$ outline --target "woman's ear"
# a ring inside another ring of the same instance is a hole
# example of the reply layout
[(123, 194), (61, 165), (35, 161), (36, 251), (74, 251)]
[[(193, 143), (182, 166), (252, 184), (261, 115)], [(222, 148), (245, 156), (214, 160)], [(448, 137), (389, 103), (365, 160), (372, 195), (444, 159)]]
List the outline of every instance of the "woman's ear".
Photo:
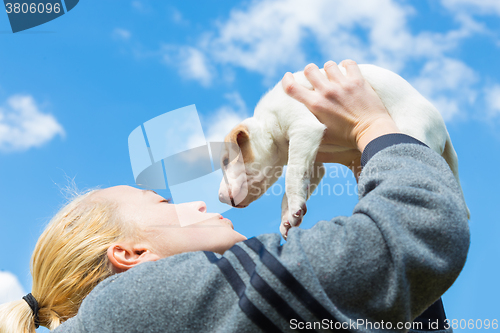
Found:
[(143, 262), (151, 261), (155, 261), (161, 258), (152, 252), (143, 244), (135, 244), (122, 242), (120, 243), (114, 243), (108, 247), (107, 256), (109, 260), (113, 267), (113, 269), (116, 273), (120, 273), (126, 271), (131, 268)]

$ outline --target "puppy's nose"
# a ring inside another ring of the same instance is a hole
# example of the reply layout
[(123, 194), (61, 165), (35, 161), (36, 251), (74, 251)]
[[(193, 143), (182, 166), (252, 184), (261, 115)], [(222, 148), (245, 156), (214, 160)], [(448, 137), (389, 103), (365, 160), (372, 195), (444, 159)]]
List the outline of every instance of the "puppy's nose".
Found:
[(231, 191), (228, 187), (225, 192), (227, 193), (223, 193), (223, 191), (220, 191), (219, 194), (219, 198), (220, 202), (228, 204), (234, 207), (236, 207)]
[(219, 192), (219, 201), (226, 204), (231, 204), (232, 197), (230, 191), (226, 186), (225, 188), (221, 188)]

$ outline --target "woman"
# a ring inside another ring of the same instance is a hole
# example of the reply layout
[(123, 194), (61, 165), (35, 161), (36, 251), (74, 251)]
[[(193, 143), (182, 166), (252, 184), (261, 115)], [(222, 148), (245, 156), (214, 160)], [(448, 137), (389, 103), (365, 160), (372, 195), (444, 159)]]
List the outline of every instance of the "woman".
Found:
[[(142, 190), (127, 186), (118, 186), (99, 190), (93, 190), (77, 197), (57, 213), (39, 239), (35, 248), (32, 261), (33, 287), (32, 295), (36, 299), (39, 308), (37, 324), (54, 329), (63, 321), (75, 315), (82, 300), (98, 283), (114, 273), (122, 272), (142, 262), (155, 260), (183, 252), (203, 250), (223, 253), (237, 242), (247, 240), (244, 236), (233, 230), (231, 221), (224, 219), (218, 214), (207, 213), (204, 202), (196, 202), (174, 205), (152, 191)], [(4, 305), (0, 309), (0, 332), (30, 332), (34, 322), (33, 313), (24, 299)], [(183, 216), (183, 222), (190, 222), (191, 226), (180, 228), (178, 215)]]
[[(326, 79), (315, 65), (308, 65), (304, 72), (316, 90), (310, 91), (296, 84), (288, 72), (283, 79), (283, 85), (288, 94), (302, 102), (328, 127), (324, 140), (361, 150), (364, 169), (359, 179), (359, 199), (352, 216), (318, 222), (311, 230), (291, 229), (286, 245), (280, 246), (280, 236), (276, 234), (263, 235), (248, 240), (233, 229), (231, 223), (217, 214), (209, 214), (202, 202), (174, 205), (152, 192), (121, 186), (89, 192), (74, 199), (55, 216), (38, 241), (32, 259), (33, 290), (24, 299), (0, 306), (0, 332), (33, 332), (37, 324), (62, 332), (163, 332), (167, 331), (220, 332), (276, 332), (303, 329), (315, 330), (330, 329), (369, 331), (389, 329), (406, 332), (417, 316), (425, 312), (416, 322), (429, 318), (437, 320), (435, 328), (447, 329), (440, 297), (452, 284), (464, 265), (469, 244), (466, 208), (452, 173), (443, 159), (419, 141), (400, 133), (378, 97), (364, 79), (354, 61), (343, 61), (348, 75), (341, 74), (334, 62), (325, 63)], [(179, 217), (189, 222), (187, 227), (179, 227)], [(428, 320), (425, 327), (417, 327), (424, 331), (434, 328)]]

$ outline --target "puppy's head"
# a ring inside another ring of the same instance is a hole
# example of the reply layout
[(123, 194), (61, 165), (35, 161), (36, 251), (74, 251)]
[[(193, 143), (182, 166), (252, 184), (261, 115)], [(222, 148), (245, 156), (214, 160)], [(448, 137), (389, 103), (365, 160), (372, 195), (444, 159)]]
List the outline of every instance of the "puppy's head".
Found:
[(281, 176), (282, 169), (279, 165), (277, 148), (270, 134), (263, 133), (261, 126), (257, 124), (254, 118), (248, 118), (232, 129), (230, 133), (225, 137), (225, 143), (222, 149), (220, 157), (220, 163), (224, 176), (221, 182), (219, 192), (219, 200), (222, 202), (238, 208), (244, 208), (264, 194), (267, 189)]

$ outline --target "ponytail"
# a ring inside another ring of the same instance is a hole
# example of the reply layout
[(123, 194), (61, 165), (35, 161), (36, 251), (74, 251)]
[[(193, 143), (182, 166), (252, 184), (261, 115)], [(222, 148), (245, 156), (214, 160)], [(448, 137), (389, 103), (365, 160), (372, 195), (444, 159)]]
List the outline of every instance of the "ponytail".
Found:
[(35, 317), (33, 311), (25, 300), (22, 299), (0, 305), (0, 333), (18, 333), (30, 333), (35, 332)]

